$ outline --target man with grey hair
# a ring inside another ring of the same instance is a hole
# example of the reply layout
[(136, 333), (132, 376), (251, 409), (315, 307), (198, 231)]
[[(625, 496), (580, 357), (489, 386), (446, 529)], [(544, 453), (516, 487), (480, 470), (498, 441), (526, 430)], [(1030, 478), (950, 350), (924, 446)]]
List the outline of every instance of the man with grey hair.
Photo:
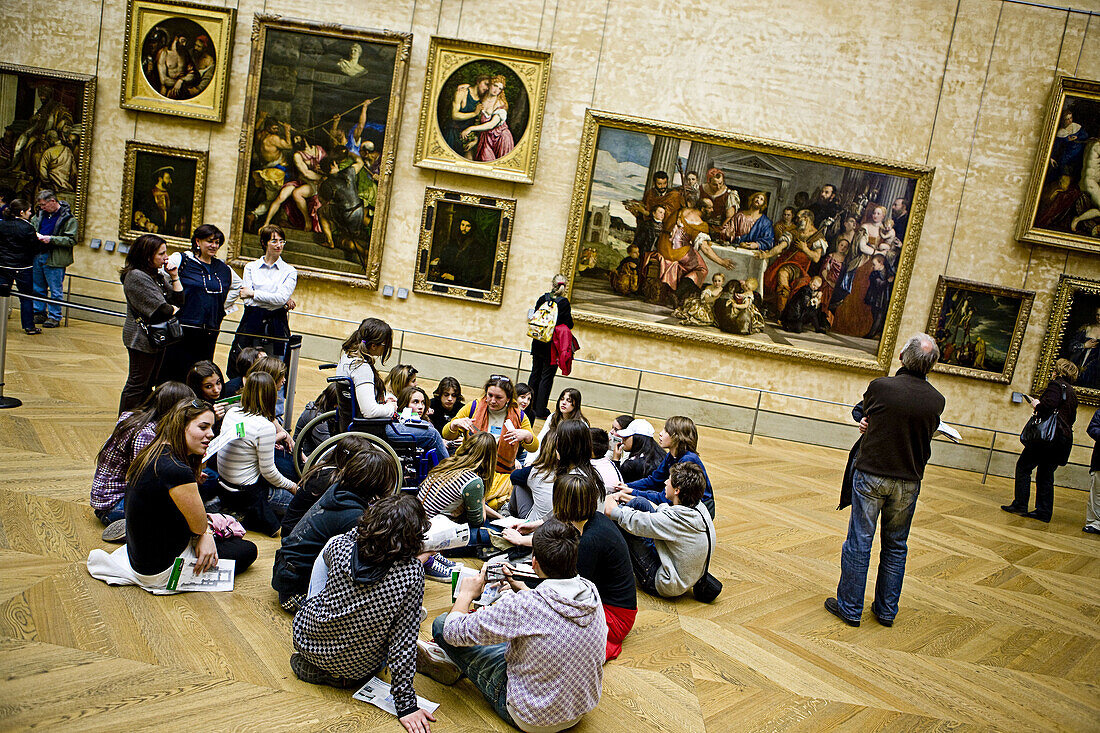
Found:
[[(74, 263), (73, 250), (77, 238), (78, 222), (71, 212), (67, 203), (59, 201), (53, 191), (44, 188), (37, 194), (36, 201), (38, 211), (31, 220), (43, 249), (35, 257), (33, 271), (34, 294), (40, 297), (48, 297), (58, 300), (63, 300), (63, 280), (66, 267)], [(62, 310), (60, 305), (37, 302), (35, 306), (35, 322), (46, 328), (54, 328), (60, 325)]]
[(863, 608), (867, 573), (875, 528), (881, 515), (880, 560), (872, 612), (880, 624), (891, 627), (897, 613), (907, 554), (907, 540), (925, 466), (930, 456), (932, 438), (938, 426), (945, 403), (944, 397), (927, 382), (926, 376), (939, 357), (938, 347), (931, 336), (920, 332), (908, 340), (899, 355), (902, 366), (893, 377), (880, 377), (870, 383), (863, 397), (864, 416), (859, 426), (863, 436), (859, 454), (854, 463), (851, 517), (841, 557), (841, 574), (836, 597), (825, 600), (825, 608), (851, 626), (859, 626)]

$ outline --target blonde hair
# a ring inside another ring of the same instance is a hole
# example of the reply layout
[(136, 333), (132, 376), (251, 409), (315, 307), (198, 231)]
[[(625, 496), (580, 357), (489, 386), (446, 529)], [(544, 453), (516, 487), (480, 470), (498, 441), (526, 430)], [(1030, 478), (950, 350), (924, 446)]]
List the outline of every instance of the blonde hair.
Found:
[(430, 488), (448, 481), (466, 471), (474, 471), (489, 488), (495, 476), (495, 466), (497, 447), (497, 442), (494, 436), (487, 432), (478, 432), (467, 436), (459, 447), (455, 454), (443, 460), (428, 473), (422, 484), (422, 488)]
[(1070, 384), (1075, 383), (1079, 375), (1079, 370), (1078, 366), (1068, 359), (1060, 358), (1054, 362), (1053, 377), (1061, 377)]

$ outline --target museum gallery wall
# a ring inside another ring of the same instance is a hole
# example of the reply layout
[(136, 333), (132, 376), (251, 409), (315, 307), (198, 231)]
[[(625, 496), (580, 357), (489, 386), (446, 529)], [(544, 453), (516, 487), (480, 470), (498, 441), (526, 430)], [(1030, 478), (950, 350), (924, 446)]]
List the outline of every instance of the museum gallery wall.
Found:
[[(588, 109), (649, 121), (935, 170), (903, 301), (886, 301), (898, 340), (927, 327), (941, 276), (1035, 294), (1009, 384), (953, 372), (933, 375), (955, 421), (1016, 431), (1022, 417), (1007, 395), (1032, 388), (1061, 275), (1100, 281), (1099, 258), (1086, 248), (1022, 244), (1015, 238), (1047, 124), (1055, 78), (1100, 79), (1100, 26), (1081, 14), (982, 0), (897, 11), (897, 3), (756, 3), (732, 7), (676, 4), (676, 13), (639, 12), (634, 4), (594, 2), (548, 4), (525, 0), (470, 3), (346, 2), (321, 7), (298, 0), (239, 0), (231, 29), (210, 42), (232, 40), (227, 59), (223, 122), (120, 108), (128, 3), (60, 0), (51, 15), (16, 22), (1, 61), (35, 67), (44, 66), (42, 48), (49, 48), (52, 69), (94, 76), (97, 86), (83, 237), (113, 237), (119, 230), (128, 140), (207, 154), (204, 218), (230, 233), (231, 246), (248, 249), (248, 227), (233, 224), (250, 209), (236, 205), (241, 159), (252, 150), (241, 134), (257, 121), (249, 100), (254, 16), (258, 13), (317, 22), (331, 35), (337, 26), (383, 30), (412, 37), (402, 98), (392, 97), (394, 157), (376, 284), (414, 289), (428, 187), (515, 204), (500, 303), (419, 293), (401, 302), (374, 291), (361, 260), (314, 229), (309, 244), (337, 279), (302, 278), (298, 309), (353, 320), (376, 314), (400, 328), (451, 322), (477, 340), (523, 347), (526, 311), (564, 262)], [(533, 183), (527, 183), (414, 164), (432, 36), (552, 54)], [(626, 327), (580, 321), (581, 357), (854, 402), (874, 371), (882, 343), (853, 358), (871, 366), (840, 365), (794, 353), (663, 339)], [(794, 173), (784, 201), (778, 187), (766, 206), (776, 222), (800, 192), (812, 198), (827, 181)], [(83, 247), (71, 272), (114, 280), (120, 256)], [(297, 126), (310, 127), (352, 107), (351, 101), (331, 110), (291, 110)], [(767, 337), (797, 345), (766, 302), (761, 312)], [(629, 225), (637, 222), (621, 202), (644, 197), (645, 189), (615, 199), (615, 217)], [(347, 38), (323, 50), (335, 63), (352, 61)], [(682, 170), (671, 160), (669, 186), (683, 186), (690, 156), (689, 140)], [(302, 319), (301, 328), (342, 335), (339, 324)], [(596, 248), (598, 269), (617, 270), (613, 249)], [(358, 123), (356, 109), (341, 116), (338, 130)], [(1002, 337), (1015, 299), (997, 317)], [(669, 328), (714, 329), (674, 319)], [(719, 265), (703, 255), (711, 285)], [(1071, 305), (1092, 296), (1079, 289), (1067, 296)], [(1062, 327), (1062, 342), (1078, 316), (1077, 307)], [(365, 273), (354, 289), (353, 265)], [(267, 199), (252, 191), (251, 209)], [(365, 44), (357, 64), (369, 68)], [(349, 265), (331, 267), (337, 253)], [(1071, 89), (1074, 105), (1083, 92)]]

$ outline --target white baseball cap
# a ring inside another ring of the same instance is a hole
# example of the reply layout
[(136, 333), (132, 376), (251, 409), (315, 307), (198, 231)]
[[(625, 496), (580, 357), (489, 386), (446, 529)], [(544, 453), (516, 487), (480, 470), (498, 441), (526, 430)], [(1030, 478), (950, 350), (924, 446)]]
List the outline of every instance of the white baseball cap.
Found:
[(633, 419), (626, 428), (618, 431), (617, 435), (623, 439), (637, 435), (641, 435), (652, 438), (655, 433), (654, 427), (646, 419)]

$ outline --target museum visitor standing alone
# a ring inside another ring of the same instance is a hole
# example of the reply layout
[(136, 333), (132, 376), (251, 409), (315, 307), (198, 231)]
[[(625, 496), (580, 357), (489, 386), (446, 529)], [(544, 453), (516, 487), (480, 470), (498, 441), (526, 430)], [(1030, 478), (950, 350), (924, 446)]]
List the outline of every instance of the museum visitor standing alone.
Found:
[[(528, 382), (533, 392), (533, 398), (525, 413), (531, 421), (547, 418), (550, 414), (547, 406), (548, 400), (553, 388), (553, 383), (558, 366), (551, 361), (551, 343), (532, 339), (531, 349), (532, 369)], [(534, 310), (537, 311), (543, 304), (552, 303), (556, 306), (557, 314), (555, 328), (563, 325), (571, 330), (574, 326), (570, 303), (565, 295), (568, 281), (564, 275), (558, 274), (553, 277), (551, 291), (541, 295), (535, 304)]]

